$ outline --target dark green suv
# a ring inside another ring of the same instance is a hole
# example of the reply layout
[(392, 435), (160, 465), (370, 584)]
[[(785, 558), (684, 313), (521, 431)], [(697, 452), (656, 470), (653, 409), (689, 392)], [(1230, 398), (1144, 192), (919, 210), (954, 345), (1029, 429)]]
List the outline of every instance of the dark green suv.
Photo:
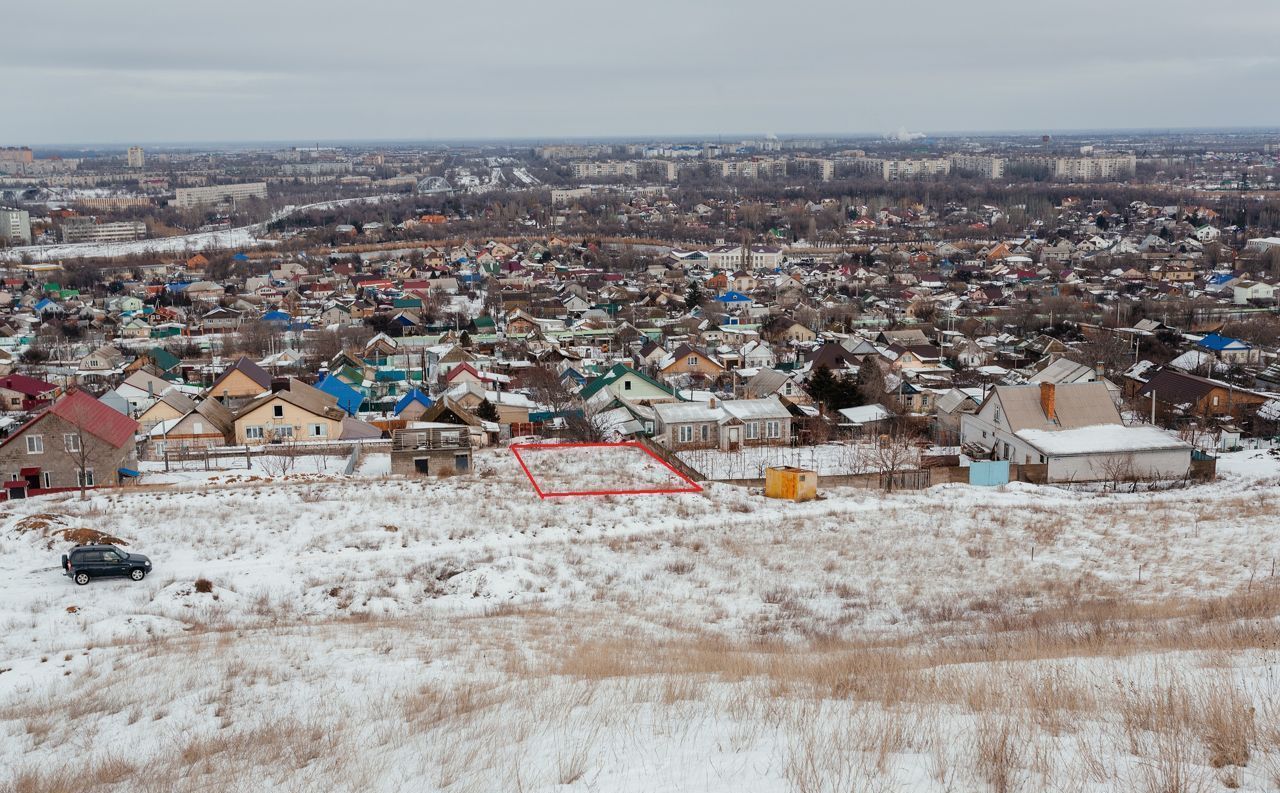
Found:
[(135, 581), (140, 581), (152, 570), (152, 562), (147, 556), (129, 553), (110, 545), (81, 545), (73, 548), (69, 553), (62, 556), (62, 565), (66, 574), (79, 585), (86, 585), (91, 578), (115, 576), (126, 576)]

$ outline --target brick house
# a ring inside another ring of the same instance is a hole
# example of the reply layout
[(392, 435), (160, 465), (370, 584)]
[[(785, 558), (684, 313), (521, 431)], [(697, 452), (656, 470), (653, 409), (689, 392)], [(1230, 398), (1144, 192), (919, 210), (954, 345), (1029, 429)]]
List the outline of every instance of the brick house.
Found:
[(47, 406), (59, 394), (59, 387), (34, 377), (17, 374), (11, 374), (0, 379), (0, 409), (12, 412), (27, 412)]
[(254, 398), (271, 389), (272, 382), (270, 374), (243, 355), (217, 377), (206, 392), (207, 396), (218, 399), (229, 407), (233, 408)]
[(139, 427), (137, 422), (78, 389), (64, 396), (0, 442), (0, 473), (8, 498), (22, 498), (42, 489), (79, 487), (81, 482), (90, 487), (113, 483), (137, 469), (135, 434)]

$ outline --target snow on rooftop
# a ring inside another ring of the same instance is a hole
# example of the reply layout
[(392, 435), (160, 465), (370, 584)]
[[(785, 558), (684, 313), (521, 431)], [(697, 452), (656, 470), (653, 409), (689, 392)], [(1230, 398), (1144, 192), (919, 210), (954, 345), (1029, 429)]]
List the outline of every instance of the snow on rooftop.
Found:
[(1123, 453), (1158, 450), (1191, 449), (1190, 445), (1157, 427), (1146, 425), (1128, 427), (1111, 424), (1102, 424), (1063, 430), (1021, 430), (1015, 434), (1050, 456), (1067, 455)]

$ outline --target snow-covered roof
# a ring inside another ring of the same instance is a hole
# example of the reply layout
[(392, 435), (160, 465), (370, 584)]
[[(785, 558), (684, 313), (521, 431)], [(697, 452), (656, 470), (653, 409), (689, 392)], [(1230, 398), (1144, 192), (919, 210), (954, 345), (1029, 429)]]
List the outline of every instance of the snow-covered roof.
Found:
[(851, 424), (858, 425), (879, 421), (889, 418), (892, 414), (881, 405), (877, 404), (840, 409), (838, 412)]
[(1063, 430), (1049, 430), (1027, 429), (1014, 433), (1048, 456), (1057, 456), (1124, 453), (1159, 450), (1191, 449), (1189, 444), (1157, 427), (1147, 425), (1128, 427), (1111, 424), (1102, 424)]
[(757, 399), (746, 399), (727, 401), (722, 403), (724, 410), (735, 417), (745, 421), (750, 420), (765, 419), (790, 418), (790, 413), (776, 396)]

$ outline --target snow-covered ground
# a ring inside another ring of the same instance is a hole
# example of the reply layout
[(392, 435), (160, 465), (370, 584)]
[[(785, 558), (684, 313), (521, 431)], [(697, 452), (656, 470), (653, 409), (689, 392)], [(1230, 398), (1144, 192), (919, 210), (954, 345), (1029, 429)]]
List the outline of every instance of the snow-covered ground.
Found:
[(16, 247), (0, 253), (0, 260), (18, 260), (25, 256), (35, 262), (56, 261), (64, 259), (106, 257), (116, 257), (143, 254), (169, 254), (192, 253), (205, 250), (221, 250), (246, 249), (273, 243), (258, 239), (259, 225), (222, 230), (123, 242), (101, 243), (72, 243)]
[(152, 253), (156, 254), (193, 253), (206, 250), (237, 250), (275, 244), (272, 240), (260, 239), (269, 223), (302, 211), (333, 209), (348, 204), (375, 203), (403, 197), (395, 194), (339, 199), (299, 206), (289, 206), (274, 214), (268, 222), (229, 229), (114, 243), (75, 243), (23, 246), (0, 251), (0, 260), (19, 261), (25, 256), (35, 263), (80, 258), (115, 257)]
[[(1159, 791), (1272, 790), (1280, 776), (1280, 699), (1275, 678), (1280, 612), (1273, 559), (1280, 554), (1280, 460), (1264, 450), (1224, 456), (1216, 483), (1148, 494), (1084, 494), (1018, 484), (990, 490), (952, 484), (906, 495), (834, 490), (804, 505), (763, 499), (757, 491), (712, 482), (700, 494), (538, 500), (509, 450), (479, 453), (475, 474), (438, 480), (397, 480), (376, 466), (353, 478), (317, 471), (176, 486), (53, 496), (6, 503), (0, 515), (0, 790), (52, 790), (683, 791)], [(82, 526), (110, 533), (155, 560), (155, 572), (142, 582), (98, 581), (79, 588), (60, 574), (61, 531)]]
[(515, 447), (535, 487), (543, 494), (626, 492), (669, 490), (696, 491), (697, 486), (641, 447), (632, 445), (581, 446), (550, 444), (534, 444)]

